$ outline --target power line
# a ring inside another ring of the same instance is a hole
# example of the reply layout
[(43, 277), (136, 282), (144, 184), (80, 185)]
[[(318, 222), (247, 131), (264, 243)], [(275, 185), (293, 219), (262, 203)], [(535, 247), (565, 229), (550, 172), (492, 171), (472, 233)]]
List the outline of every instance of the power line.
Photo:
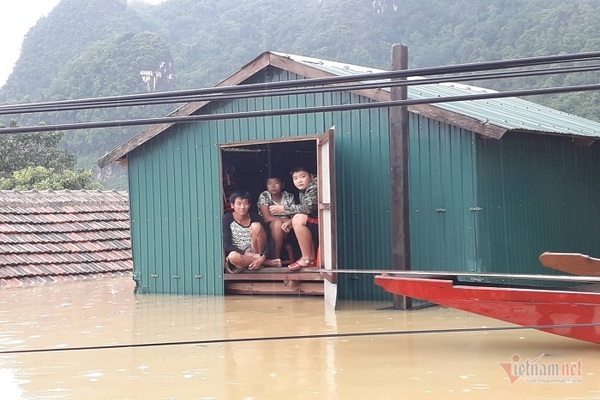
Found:
[[(487, 71), (497, 69), (503, 69), (525, 67), (555, 63), (559, 63), (579, 61), (590, 61), (600, 59), (600, 51), (598, 52), (576, 53), (572, 54), (524, 58), (520, 59), (460, 64), (451, 66), (426, 67), (413, 69), (349, 75), (323, 78), (304, 79), (289, 81), (249, 84), (233, 86), (221, 86), (206, 88), (176, 91), (115, 96), (106, 97), (23, 104), (22, 107), (31, 106), (55, 106), (71, 104), (91, 104), (153, 99), (174, 98), (188, 96), (231, 93), (312, 86), (378, 80), (407, 78), (413, 76), (424, 76)], [(0, 113), (9, 108), (16, 106), (0, 106)]]
[(25, 349), (21, 350), (4, 350), (0, 351), (0, 355), (12, 355), (38, 353), (48, 353), (82, 351), (124, 349), (158, 347), (173, 346), (206, 345), (239, 343), (262, 342), (293, 340), (324, 339), (332, 339), (354, 337), (367, 337), (401, 335), (444, 334), (478, 332), (511, 331), (529, 329), (543, 330), (548, 329), (563, 328), (600, 327), (599, 323), (593, 324), (565, 324), (543, 325), (517, 326), (485, 327), (411, 330), (381, 331), (318, 334), (269, 336), (263, 337), (227, 338), (208, 339), (184, 341), (153, 342), (149, 343), (118, 344), (99, 346), (83, 346), (66, 348), (62, 347), (58, 348)]
[(146, 99), (136, 99), (115, 101), (111, 100), (101, 101), (76, 100), (67, 102), (41, 103), (36, 103), (21, 105), (0, 106), (0, 115), (68, 111), (107, 108), (143, 106), (189, 102), (212, 101), (221, 101), (262, 97), (269, 97), (304, 94), (309, 94), (342, 91), (353, 91), (369, 89), (378, 89), (401, 86), (410, 86), (469, 81), (539, 76), (544, 75), (599, 71), (600, 64), (555, 68), (548, 68), (536, 70), (473, 74), (464, 76), (449, 76), (434, 78), (420, 78), (410, 80), (365, 82), (357, 84), (349, 84), (320, 87), (307, 87), (287, 89), (274, 89), (265, 91), (249, 90), (244, 90), (246, 85), (239, 85), (240, 91), (233, 93), (219, 93), (204, 95), (200, 94), (180, 96), (162, 96)]
[(189, 123), (201, 121), (224, 120), (242, 118), (266, 117), (315, 113), (347, 111), (353, 110), (368, 109), (443, 103), (501, 98), (512, 97), (518, 97), (575, 92), (595, 91), (600, 90), (600, 84), (584, 85), (508, 91), (504, 92), (482, 93), (467, 95), (394, 101), (333, 105), (286, 109), (279, 109), (213, 114), (133, 119), (46, 125), (22, 127), (9, 127), (0, 129), (0, 134), (8, 134), (57, 131), (64, 130), (96, 129), (100, 128), (121, 127), (161, 124)]

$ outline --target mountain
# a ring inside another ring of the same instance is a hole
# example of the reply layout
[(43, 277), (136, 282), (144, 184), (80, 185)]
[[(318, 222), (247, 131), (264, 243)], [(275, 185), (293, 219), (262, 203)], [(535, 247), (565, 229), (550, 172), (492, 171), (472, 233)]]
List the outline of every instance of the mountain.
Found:
[(12, 73), (1, 91), (2, 100), (25, 102), (48, 99), (47, 90), (66, 63), (78, 58), (88, 47), (117, 33), (122, 32), (140, 31), (144, 25), (138, 14), (127, 6), (126, 0), (62, 0), (47, 17), (41, 19), (27, 34), (22, 46), (21, 55), (14, 68)]
[[(10, 77), (0, 91), (0, 103), (7, 104), (140, 93), (150, 90), (188, 89), (212, 86), (264, 51), (269, 50), (305, 55), (386, 69), (390, 64), (390, 51), (392, 43), (403, 43), (409, 46), (410, 67), (432, 66), (600, 50), (600, 0), (581, 0), (566, 3), (562, 0), (293, 0), (170, 0), (155, 6), (124, 0), (62, 0), (51, 13), (31, 28), (23, 43), (21, 55)], [(1, 116), (0, 122), (8, 126), (11, 118), (21, 125), (107, 119), (133, 118), (166, 115), (175, 105), (29, 115)], [(137, 132), (140, 128), (69, 132), (65, 135), (64, 146), (77, 154), (84, 166)], [(600, 121), (600, 92), (587, 92), (548, 96), (534, 99), (549, 106)], [(500, 90), (592, 83), (598, 83), (597, 72), (567, 75), (480, 82), (480, 85)]]

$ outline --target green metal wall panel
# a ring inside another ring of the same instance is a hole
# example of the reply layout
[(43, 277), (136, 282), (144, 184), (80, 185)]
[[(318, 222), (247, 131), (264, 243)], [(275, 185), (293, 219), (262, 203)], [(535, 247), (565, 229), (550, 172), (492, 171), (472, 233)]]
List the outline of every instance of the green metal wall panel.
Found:
[[(336, 165), (338, 226), (337, 224), (338, 244), (338, 259), (340, 268), (374, 269), (391, 268), (391, 242), (392, 238), (390, 217), (391, 201), (389, 162), (389, 134), (387, 110), (373, 110), (363, 112), (353, 111), (338, 125), (336, 145)], [(352, 275), (345, 274), (339, 277), (340, 299), (359, 299), (382, 300), (390, 298), (387, 294), (374, 285), (372, 276), (362, 274)]]
[[(391, 267), (389, 143), (387, 109), (211, 121), (178, 125), (134, 150), (129, 156), (130, 191), (132, 220), (132, 240), (135, 272), (142, 292), (151, 293), (218, 295), (223, 293), (222, 264), (220, 145), (239, 142), (259, 141), (318, 134), (335, 125), (338, 266), (343, 268), (379, 269)], [(219, 113), (362, 102), (364, 98), (348, 93), (330, 93), (214, 102), (202, 109), (201, 113)], [(374, 285), (370, 275), (342, 276), (339, 283), (339, 298), (381, 300), (389, 298), (385, 292)], [(254, 77), (246, 83), (298, 79), (296, 75), (270, 68)]]
[(411, 113), (410, 118), (410, 154), (409, 163), (411, 259), (412, 269), (421, 270), (476, 271), (475, 244), (475, 220), (471, 209), (475, 204), (475, 160), (474, 133)]
[(598, 171), (600, 148), (597, 144), (587, 147), (577, 145), (567, 138), (519, 133), (508, 133), (500, 140), (478, 140), (477, 151), (478, 179), (478, 199), (482, 210), (478, 215), (477, 227), (479, 239), (477, 249), (482, 271), (518, 273), (553, 273), (541, 265), (537, 258), (543, 251), (578, 252), (593, 255), (600, 254), (600, 178)]
[(131, 210), (134, 269), (142, 293), (197, 294), (223, 294), (222, 272), (217, 268), (206, 268), (207, 263), (213, 266), (222, 262), (220, 255), (211, 250), (217, 246), (221, 246), (220, 237), (213, 232), (220, 232), (220, 221), (215, 219), (212, 212), (201, 204), (220, 202), (220, 192), (210, 189), (218, 184), (220, 178), (196, 166), (200, 158), (210, 163), (211, 158), (218, 166), (219, 154), (215, 147), (201, 143), (202, 136), (194, 134), (195, 128), (190, 131), (176, 127), (172, 134), (159, 137), (132, 153), (129, 160)]

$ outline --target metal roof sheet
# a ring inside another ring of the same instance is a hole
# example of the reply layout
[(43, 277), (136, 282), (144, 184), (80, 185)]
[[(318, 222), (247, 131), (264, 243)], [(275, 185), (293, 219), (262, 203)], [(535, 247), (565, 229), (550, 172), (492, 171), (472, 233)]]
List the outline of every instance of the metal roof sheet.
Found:
[[(463, 101), (447, 103), (436, 103), (434, 106), (473, 118), (484, 123), (490, 123), (504, 128), (508, 130), (541, 132), (551, 134), (558, 134), (596, 138), (600, 138), (600, 122), (594, 121), (515, 97)], [(495, 93), (496, 91), (480, 87), (456, 83), (439, 83), (427, 85), (416, 85), (408, 87), (408, 98), (413, 99), (426, 99), (476, 94), (481, 93)], [(342, 76), (384, 72), (385, 70), (289, 54), (273, 53), (283, 57), (287, 57), (296, 62), (301, 63), (337, 76)]]

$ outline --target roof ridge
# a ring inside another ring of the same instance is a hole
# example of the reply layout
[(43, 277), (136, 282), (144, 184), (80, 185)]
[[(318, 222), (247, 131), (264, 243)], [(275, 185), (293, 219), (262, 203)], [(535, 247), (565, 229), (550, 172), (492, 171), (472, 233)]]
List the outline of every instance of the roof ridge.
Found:
[(128, 194), (128, 191), (125, 190), (121, 191), (114, 189), (105, 190), (97, 189), (67, 189), (55, 190), (51, 189), (43, 190), (37, 190), (35, 189), (27, 190), (9, 189), (11, 190), (3, 189), (0, 192), (1, 193), (29, 194), (46, 193), (55, 193), (59, 194), (66, 193), (99, 193), (106, 194), (111, 193), (124, 194)]
[[(61, 216), (68, 215), (74, 218), (68, 220), (64, 219), (44, 220), (39, 219), (35, 220), (34, 219), (24, 220), (9, 219), (3, 218), (0, 223), (7, 223), (13, 225), (25, 224), (32, 225), (57, 224), (68, 222), (68, 223), (83, 222), (96, 222), (124, 221), (130, 219), (128, 214), (123, 213), (115, 214), (99, 213), (101, 216), (90, 218), (83, 218), (87, 214), (93, 214), (91, 213), (75, 213), (71, 214), (67, 213), (40, 213), (14, 214), (0, 213), (0, 216), (13, 215), (17, 215), (23, 217), (27, 216), (34, 217), (52, 216), (61, 215)], [(80, 218), (76, 218), (75, 216), (80, 216)]]
[[(87, 247), (70, 249), (60, 248), (42, 248), (45, 246), (40, 246), (41, 248), (32, 251), (25, 248), (17, 248), (23, 245), (21, 244), (0, 244), (0, 249), (4, 250), (0, 254), (5, 256), (16, 255), (31, 254), (35, 255), (54, 254), (54, 255), (63, 254), (67, 255), (72, 254), (96, 253), (115, 251), (131, 251), (131, 243), (125, 239), (116, 239), (114, 240), (110, 240), (102, 241), (102, 243), (111, 243), (112, 245), (105, 247), (100, 247), (96, 248), (92, 247)], [(63, 243), (47, 243), (47, 245), (52, 245), (54, 244), (59, 245)], [(81, 243), (91, 243), (89, 242), (78, 242)], [(99, 241), (93, 242), (98, 243)], [(11, 249), (12, 247), (16, 249)]]
[[(42, 210), (41, 207), (48, 207), (50, 203), (28, 203), (18, 207), (4, 207), (0, 208), (0, 215), (48, 215), (57, 214), (61, 215), (66, 214), (74, 215), (81, 214), (90, 214), (95, 213), (99, 214), (114, 213), (118, 213), (120, 214), (129, 212), (129, 206), (121, 206), (120, 204), (108, 203), (105, 205), (112, 204), (116, 205), (114, 209), (83, 209), (74, 211), (62, 209), (57, 207), (51, 210)], [(93, 205), (98, 205), (103, 203), (97, 202)], [(6, 204), (0, 200), (0, 204)], [(65, 205), (70, 205), (72, 204), (62, 203)], [(79, 206), (81, 203), (77, 203)]]
[[(35, 231), (40, 234), (65, 233), (92, 232), (106, 232), (104, 231), (131, 229), (129, 224), (123, 225), (124, 220), (119, 221), (112, 221), (114, 224), (110, 224), (106, 221), (96, 221), (91, 223), (81, 222), (74, 222), (65, 227), (61, 231), (58, 226), (54, 229), (49, 229), (42, 231)], [(31, 230), (24, 230), (8, 229), (6, 230), (1, 230), (0, 233), (5, 234), (27, 234)], [(29, 225), (43, 227), (47, 224), (18, 224), (21, 228)], [(1, 225), (9, 225), (13, 226), (17, 224), (10, 224), (4, 223)], [(87, 225), (93, 225), (95, 226), (84, 226)]]
[[(55, 238), (54, 240), (51, 238), (44, 238), (48, 235), (67, 235), (73, 232), (61, 233), (52, 233), (48, 234), (42, 233), (41, 234), (35, 233), (27, 233), (20, 236), (29, 235), (26, 242), (18, 241), (4, 241), (0, 240), (0, 244), (21, 244), (25, 243), (30, 244), (51, 244), (74, 243), (90, 243), (119, 240), (130, 239), (129, 231), (126, 231), (122, 229), (112, 229), (116, 233), (121, 233), (123, 236), (106, 238), (102, 237), (98, 238), (82, 238), (74, 237)], [(39, 240), (36, 240), (30, 236), (37, 236)], [(0, 233), (1, 235), (10, 236), (5, 234)], [(110, 231), (111, 230), (107, 230), (103, 233)]]
[[(68, 270), (54, 271), (46, 272), (40, 275), (40, 271), (35, 271), (36, 267), (30, 268), (21, 266), (15, 274), (11, 275), (0, 276), (0, 281), (10, 279), (17, 279), (31, 277), (39, 278), (50, 277), (76, 275), (101, 274), (119, 271), (127, 272), (131, 271), (131, 265), (118, 265), (119, 263), (128, 264), (130, 260), (113, 260), (115, 261), (101, 262), (95, 264), (103, 264), (110, 269), (106, 269), (93, 268), (93, 263), (72, 263), (80, 266), (81, 267)], [(45, 265), (45, 269), (59, 267), (66, 268), (66, 264), (51, 264)]]
[[(106, 252), (116, 256), (112, 258), (96, 259), (87, 259), (84, 257), (73, 257), (73, 259), (66, 259), (62, 260), (57, 257), (52, 257), (51, 261), (42, 257), (31, 257), (31, 259), (27, 259), (23, 256), (23, 260), (12, 260), (7, 262), (3, 262), (0, 268), (0, 272), (8, 268), (14, 267), (25, 268), (28, 266), (38, 266), (44, 269), (48, 269), (50, 265), (60, 266), (74, 264), (78, 265), (89, 264), (99, 264), (107, 262), (125, 261), (132, 260), (131, 251), (121, 250), (118, 251)], [(74, 255), (83, 255), (89, 253), (74, 253)], [(47, 254), (51, 256), (58, 256), (58, 254)], [(30, 252), (26, 255), (32, 255)], [(122, 253), (128, 253), (126, 254), (120, 254)]]
[(83, 273), (46, 276), (36, 276), (14, 277), (0, 278), (0, 289), (7, 289), (25, 287), (57, 283), (57, 281), (71, 281), (93, 279), (99, 278), (132, 275), (131, 271), (127, 270), (112, 270), (105, 272)]

